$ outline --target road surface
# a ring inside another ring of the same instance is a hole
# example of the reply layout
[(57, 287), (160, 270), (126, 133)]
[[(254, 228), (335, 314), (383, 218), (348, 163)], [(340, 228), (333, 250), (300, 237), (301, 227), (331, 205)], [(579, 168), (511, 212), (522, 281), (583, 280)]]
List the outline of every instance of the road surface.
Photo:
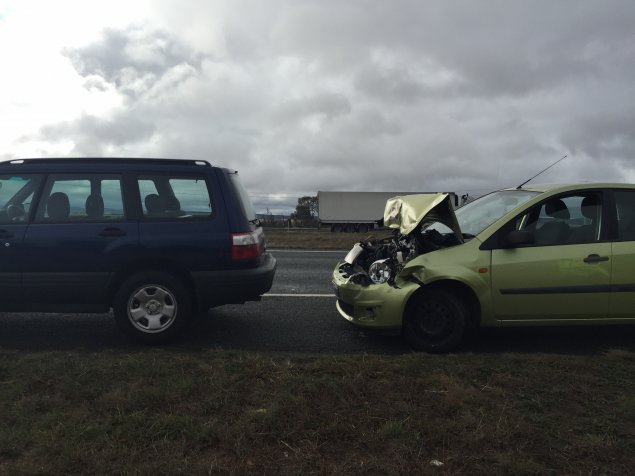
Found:
[[(272, 291), (259, 302), (217, 307), (197, 319), (171, 347), (192, 351), (218, 348), (259, 352), (323, 354), (356, 354), (365, 353), (395, 355), (411, 352), (400, 337), (376, 334), (358, 330), (340, 317), (336, 310), (330, 280), (332, 269), (346, 252), (272, 250), (278, 261), (278, 269)], [(79, 314), (0, 313), (0, 348), (7, 350), (131, 350), (144, 348), (125, 339), (116, 326), (111, 314)], [(617, 348), (635, 351), (635, 327), (615, 327), (486, 330), (470, 337), (460, 352), (543, 352), (585, 354), (590, 355)]]

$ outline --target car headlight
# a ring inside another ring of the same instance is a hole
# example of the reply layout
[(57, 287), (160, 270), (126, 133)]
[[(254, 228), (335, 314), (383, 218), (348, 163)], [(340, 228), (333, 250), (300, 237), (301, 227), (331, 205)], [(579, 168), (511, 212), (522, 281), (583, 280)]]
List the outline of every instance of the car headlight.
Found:
[(377, 284), (381, 284), (389, 281), (392, 275), (392, 267), (389, 259), (384, 259), (373, 262), (370, 266), (368, 273), (370, 278), (373, 283)]

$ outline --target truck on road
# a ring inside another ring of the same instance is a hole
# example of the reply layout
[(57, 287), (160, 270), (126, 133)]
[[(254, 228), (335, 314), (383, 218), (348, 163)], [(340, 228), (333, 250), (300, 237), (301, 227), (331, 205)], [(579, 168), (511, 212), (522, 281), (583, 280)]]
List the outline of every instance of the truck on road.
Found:
[[(382, 225), (383, 214), (387, 199), (392, 197), (432, 192), (355, 192), (333, 191), (318, 191), (318, 216), (321, 227), (329, 227), (334, 232), (360, 232), (365, 233)], [(458, 195), (451, 193), (454, 205), (458, 207)]]

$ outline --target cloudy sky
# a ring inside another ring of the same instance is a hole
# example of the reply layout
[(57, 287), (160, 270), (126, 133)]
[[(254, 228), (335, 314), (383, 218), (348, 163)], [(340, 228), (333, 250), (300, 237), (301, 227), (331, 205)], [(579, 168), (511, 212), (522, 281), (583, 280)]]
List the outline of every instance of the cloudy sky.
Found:
[(318, 190), (411, 191), (453, 191), (478, 195), (497, 188), (519, 184), (564, 155), (569, 157), (539, 178), (541, 182), (610, 180), (635, 182), (635, 2), (603, 0), (462, 1), (440, 0), (118, 0), (100, 1), (0, 0), (0, 159), (67, 156), (138, 156), (204, 159), (239, 171), (258, 211), (292, 209), (300, 195), (315, 195)]

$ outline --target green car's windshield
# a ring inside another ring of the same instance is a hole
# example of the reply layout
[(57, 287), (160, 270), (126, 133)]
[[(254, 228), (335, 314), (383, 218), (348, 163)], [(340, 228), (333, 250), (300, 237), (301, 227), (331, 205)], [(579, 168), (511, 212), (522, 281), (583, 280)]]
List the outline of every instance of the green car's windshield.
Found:
[(456, 210), (455, 214), (461, 230), (464, 236), (475, 236), (484, 230), (508, 212), (528, 201), (540, 193), (524, 190), (503, 190), (486, 195)]

